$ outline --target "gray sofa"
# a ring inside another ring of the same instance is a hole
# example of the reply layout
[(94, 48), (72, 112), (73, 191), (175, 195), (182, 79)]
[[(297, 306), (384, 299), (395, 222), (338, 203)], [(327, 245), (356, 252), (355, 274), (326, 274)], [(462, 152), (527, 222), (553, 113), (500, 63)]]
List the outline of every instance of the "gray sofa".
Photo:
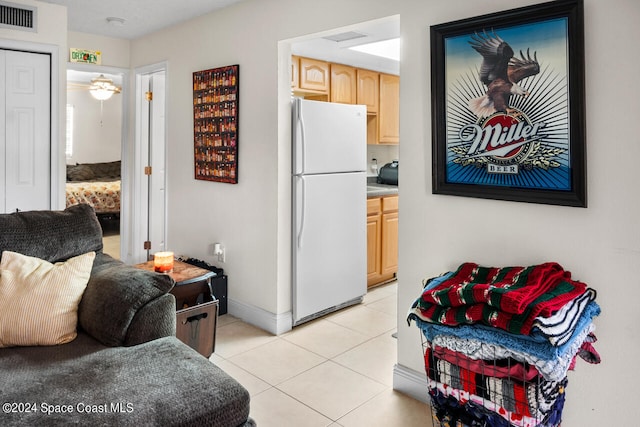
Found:
[(91, 251), (97, 252), (91, 275), (78, 309), (78, 336), (70, 343), (52, 346), (14, 347), (0, 348), (0, 396), (3, 409), (0, 413), (0, 426), (46, 425), (165, 426), (255, 426), (249, 415), (249, 395), (246, 389), (208, 360), (175, 338), (175, 299), (169, 292), (174, 283), (169, 276), (148, 272), (126, 265), (102, 252), (102, 232), (92, 207), (77, 204), (62, 211), (38, 211), (0, 214), (0, 254), (6, 250), (55, 262)]

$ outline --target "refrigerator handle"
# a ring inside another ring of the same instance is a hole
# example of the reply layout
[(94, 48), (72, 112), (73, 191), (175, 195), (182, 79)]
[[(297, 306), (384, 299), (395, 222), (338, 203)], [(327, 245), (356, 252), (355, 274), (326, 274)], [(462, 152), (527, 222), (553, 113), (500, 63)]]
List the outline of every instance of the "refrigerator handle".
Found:
[(301, 211), (300, 215), (299, 228), (297, 236), (297, 244), (298, 248), (302, 248), (302, 241), (304, 228), (305, 216), (305, 207), (306, 203), (305, 190), (305, 178), (302, 176), (299, 177), (301, 184), (301, 188), (300, 201)]
[(305, 135), (304, 122), (302, 114), (302, 109), (299, 101), (298, 103), (297, 114), (297, 119), (298, 125), (300, 129), (299, 148), (300, 148), (301, 170), (300, 172), (293, 172), (298, 173), (304, 174), (305, 172), (306, 157), (305, 148)]

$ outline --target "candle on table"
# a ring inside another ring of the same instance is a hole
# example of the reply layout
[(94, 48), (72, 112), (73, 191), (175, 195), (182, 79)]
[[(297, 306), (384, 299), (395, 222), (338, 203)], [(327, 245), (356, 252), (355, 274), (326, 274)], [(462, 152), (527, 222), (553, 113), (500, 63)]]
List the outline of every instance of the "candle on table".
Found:
[(154, 255), (154, 271), (164, 273), (170, 272), (173, 270), (174, 260), (174, 256), (173, 252), (159, 252)]

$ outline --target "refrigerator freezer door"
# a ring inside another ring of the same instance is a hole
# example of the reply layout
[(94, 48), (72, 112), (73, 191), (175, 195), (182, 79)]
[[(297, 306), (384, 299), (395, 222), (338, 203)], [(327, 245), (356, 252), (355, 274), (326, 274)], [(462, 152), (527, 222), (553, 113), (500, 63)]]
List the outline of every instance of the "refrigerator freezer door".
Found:
[(293, 175), (361, 171), (366, 171), (366, 107), (362, 105), (352, 105), (305, 100), (295, 97), (293, 104)]
[(366, 173), (346, 173), (339, 174), (304, 176), (293, 176), (294, 197), (293, 228), (293, 309), (294, 325), (307, 317), (343, 305), (366, 294)]

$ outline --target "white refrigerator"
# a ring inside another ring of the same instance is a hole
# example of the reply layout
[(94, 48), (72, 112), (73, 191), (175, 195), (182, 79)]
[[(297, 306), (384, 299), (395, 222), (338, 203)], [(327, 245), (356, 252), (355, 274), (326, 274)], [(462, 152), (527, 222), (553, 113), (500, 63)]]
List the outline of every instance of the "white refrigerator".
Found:
[(366, 133), (366, 106), (312, 101), (294, 98), (292, 105), (292, 268), (293, 325), (299, 324), (344, 307), (361, 302), (366, 292)]

